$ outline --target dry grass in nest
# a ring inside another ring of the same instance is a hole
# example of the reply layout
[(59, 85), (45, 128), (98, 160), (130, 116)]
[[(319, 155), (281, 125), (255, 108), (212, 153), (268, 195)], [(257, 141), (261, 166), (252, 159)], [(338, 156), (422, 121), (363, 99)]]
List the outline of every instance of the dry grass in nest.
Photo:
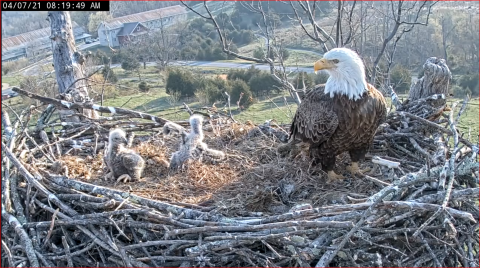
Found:
[[(164, 136), (150, 137), (143, 141), (136, 139), (133, 148), (147, 161), (143, 176), (140, 181), (125, 183), (104, 180), (105, 172), (102, 153), (95, 158), (82, 159), (74, 156), (65, 156), (61, 159), (64, 165), (68, 167), (69, 176), (94, 184), (133, 193), (147, 198), (171, 202), (179, 202), (199, 205), (214, 204), (218, 212), (228, 216), (246, 216), (257, 213), (270, 214), (284, 213), (293, 206), (302, 203), (309, 203), (314, 206), (348, 203), (347, 194), (354, 192), (356, 197), (368, 196), (376, 190), (375, 185), (368, 181), (348, 177), (343, 181), (327, 183), (325, 173), (317, 166), (312, 166), (309, 158), (302, 154), (295, 159), (280, 158), (275, 149), (281, 144), (277, 139), (261, 135), (250, 137), (246, 134), (256, 127), (251, 124), (232, 124), (206, 132), (204, 141), (213, 149), (221, 150), (228, 156), (224, 162), (213, 163), (207, 159), (201, 161), (191, 160), (182, 170), (172, 173), (169, 169), (169, 157), (178, 149), (180, 137)], [(337, 173), (344, 173), (349, 160), (348, 154), (343, 154), (337, 158)]]

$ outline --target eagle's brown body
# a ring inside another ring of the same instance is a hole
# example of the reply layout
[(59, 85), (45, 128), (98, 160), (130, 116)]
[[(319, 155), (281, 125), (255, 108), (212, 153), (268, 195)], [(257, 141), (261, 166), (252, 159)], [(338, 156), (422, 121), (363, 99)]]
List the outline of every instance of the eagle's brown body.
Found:
[(363, 158), (371, 145), (377, 128), (386, 118), (386, 103), (382, 94), (369, 83), (368, 88), (360, 100), (352, 100), (344, 95), (336, 94), (332, 97), (324, 93), (325, 85), (317, 85), (316, 88), (306, 94), (303, 99), (301, 104), (297, 110), (291, 126), (290, 134), (293, 141), (300, 140), (306, 143), (310, 144), (310, 155), (318, 162), (322, 163), (322, 169), (327, 172), (332, 171), (335, 165), (335, 157), (344, 152), (348, 151), (351, 157), (352, 162), (357, 162)]

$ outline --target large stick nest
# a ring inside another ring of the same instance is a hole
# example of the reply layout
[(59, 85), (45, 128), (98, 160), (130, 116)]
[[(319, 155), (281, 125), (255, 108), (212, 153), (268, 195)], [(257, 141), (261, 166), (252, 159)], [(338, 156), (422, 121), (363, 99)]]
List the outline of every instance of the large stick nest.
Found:
[[(168, 169), (170, 155), (178, 149), (179, 137), (163, 135), (160, 130), (163, 123), (151, 117), (154, 122), (134, 118), (150, 118), (144, 114), (114, 108), (96, 107), (101, 111), (118, 111), (115, 117), (77, 122), (64, 129), (61, 123), (47, 121), (53, 107), (47, 107), (35, 129), (25, 129), (35, 110), (26, 110), (11, 123), (7, 114), (2, 112), (3, 133), (2, 141), (2, 263), (11, 266), (327, 266), (478, 266), (479, 251), (478, 222), (478, 148), (459, 136), (454, 122), (465, 108), (453, 109), (447, 117), (443, 95), (436, 95), (398, 106), (397, 110), (389, 113), (387, 122), (378, 129), (373, 146), (360, 168), (371, 168), (367, 176), (348, 177), (344, 181), (327, 182), (325, 173), (302, 151), (293, 158), (280, 156), (276, 148), (286, 140), (287, 127), (278, 126), (271, 121), (259, 126), (234, 122), (230, 117), (213, 114), (204, 126), (206, 144), (227, 154), (226, 160), (217, 162), (206, 159), (191, 161), (181, 170), (173, 172)], [(106, 170), (103, 158), (109, 128), (121, 127), (128, 132), (136, 134), (131, 146), (147, 161), (144, 176), (140, 181), (125, 183), (105, 180)], [(345, 173), (345, 167), (350, 161), (347, 153), (338, 157), (336, 173)], [(68, 105), (52, 102), (59, 107)]]

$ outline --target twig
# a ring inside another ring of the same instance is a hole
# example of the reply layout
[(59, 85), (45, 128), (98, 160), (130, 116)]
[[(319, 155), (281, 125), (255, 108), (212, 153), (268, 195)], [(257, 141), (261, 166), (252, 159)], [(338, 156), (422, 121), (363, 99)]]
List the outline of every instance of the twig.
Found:
[(19, 236), (20, 242), (25, 251), (31, 267), (39, 267), (39, 263), (31, 240), (28, 235), (22, 227), (20, 223), (14, 216), (10, 214), (5, 210), (4, 206), (2, 206), (2, 219), (6, 220), (10, 226), (12, 226), (17, 234)]
[(50, 228), (44, 241), (44, 246), (47, 245), (48, 242), (53, 231), (55, 221), (56, 217), (57, 213), (58, 215), (59, 209), (57, 208), (54, 213), (53, 212), (52, 219), (50, 224)]
[(41, 96), (15, 87), (11, 90), (27, 96), (31, 98), (37, 99), (45, 103), (52, 104), (60, 108), (73, 109), (83, 108), (84, 109), (90, 109), (101, 112), (115, 114), (122, 114), (127, 115), (134, 118), (140, 118), (150, 120), (162, 124), (164, 124), (169, 121), (165, 119), (152, 115), (127, 109), (122, 108), (110, 107), (101, 106), (90, 103), (76, 103), (69, 102), (62, 100), (58, 100), (46, 97)]
[(73, 267), (73, 262), (71, 257), (70, 248), (66, 240), (65, 236), (62, 236), (62, 243), (65, 251), (65, 255), (67, 259), (67, 266), (69, 267)]

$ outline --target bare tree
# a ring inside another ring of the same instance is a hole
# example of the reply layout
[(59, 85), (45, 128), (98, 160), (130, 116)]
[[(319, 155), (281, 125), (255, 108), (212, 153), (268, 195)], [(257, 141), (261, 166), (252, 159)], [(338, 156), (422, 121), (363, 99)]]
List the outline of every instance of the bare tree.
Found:
[[(295, 19), (302, 29), (307, 35), (311, 40), (318, 42), (324, 52), (327, 52), (329, 49), (327, 43), (330, 45), (330, 48), (337, 47), (337, 43), (332, 36), (324, 28), (320, 26), (317, 22), (316, 16), (318, 8), (316, 0), (312, 2), (304, 0), (306, 1), (298, 1), (298, 3), (291, 1), (290, 4), (292, 8), (295, 15)], [(312, 28), (311, 32), (307, 28), (307, 24), (303, 23), (302, 17), (306, 16)], [(297, 3), (300, 8), (299, 9), (296, 5)]]
[[(321, 49), (326, 52), (333, 48), (338, 47), (350, 46), (357, 50), (360, 48), (363, 58), (370, 61), (369, 83), (375, 84), (380, 63), (385, 61), (387, 67), (384, 74), (386, 78), (384, 82), (388, 83), (390, 70), (393, 66), (397, 48), (404, 35), (410, 32), (418, 25), (427, 26), (434, 5), (439, 1), (407, 1), (403, 0), (378, 3), (358, 3), (355, 1), (349, 2), (338, 0), (335, 14), (326, 14), (320, 10), (318, 1), (293, 1), (288, 3), (292, 9), (292, 20), (301, 27), (302, 31), (312, 40), (320, 45)], [(233, 52), (228, 48), (231, 44), (226, 33), (216, 20), (205, 2), (204, 7), (206, 14), (201, 13), (191, 8), (182, 1), (185, 6), (199, 16), (212, 22), (218, 34), (224, 52), (237, 58), (259, 63), (265, 63), (270, 65), (270, 72), (275, 79), (279, 81), (287, 88), (298, 104), (300, 101), (294, 87), (289, 83), (281, 58), (278, 63), (270, 57), (271, 52), (279, 53), (283, 44), (275, 33), (275, 28), (268, 13), (263, 9), (261, 2), (244, 3), (240, 4), (253, 13), (260, 14), (262, 19), (257, 25), (259, 30), (266, 41), (264, 57), (251, 57)], [(280, 65), (280, 72), (276, 71), (275, 64)], [(374, 45), (365, 48), (367, 43)], [(367, 29), (374, 29), (368, 34)], [(304, 23), (304, 19), (308, 20), (308, 23)]]
[[(49, 11), (48, 16), (51, 26), (51, 31), (53, 58), (54, 67), (60, 96), (67, 101), (76, 102), (87, 102), (91, 100), (88, 95), (87, 82), (85, 77), (84, 62), (86, 58), (76, 49), (69, 12), (65, 11)], [(75, 111), (67, 110), (63, 110), (59, 112), (63, 121), (80, 121), (79, 116), (72, 116)], [(84, 109), (80, 112), (89, 117), (98, 117), (97, 113), (92, 110)]]
[(118, 15), (119, 11), (121, 11), (122, 8), (123, 10), (124, 3), (119, 1), (110, 1), (109, 4), (109, 11), (111, 18), (119, 17), (115, 15)]
[(156, 61), (158, 67), (163, 70), (174, 61), (178, 59), (180, 52), (180, 39), (181, 35), (185, 30), (187, 26), (186, 24), (168, 27), (165, 26), (162, 21), (161, 28), (151, 34), (149, 39), (150, 53), (152, 54), (152, 58)]
[(409, 1), (402, 0), (398, 1), (390, 1), (389, 8), (385, 8), (385, 11), (377, 9), (378, 12), (383, 13), (388, 20), (385, 26), (391, 28), (384, 37), (379, 51), (373, 63), (372, 73), (369, 81), (374, 84), (376, 80), (377, 68), (390, 42), (395, 38), (390, 55), (392, 61), (396, 48), (397, 44), (404, 34), (409, 32), (417, 25), (421, 25), (425, 26), (428, 25), (429, 18), (433, 7), (438, 1), (429, 2), (427, 1)]
[[(270, 66), (270, 73), (274, 79), (282, 84), (288, 91), (291, 96), (297, 104), (301, 103), (300, 97), (292, 84), (288, 81), (281, 55), (278, 53), (281, 49), (275, 47), (275, 40), (272, 31), (273, 30), (272, 25), (268, 20), (268, 15), (263, 8), (260, 2), (253, 2), (249, 4), (241, 3), (251, 11), (261, 16), (261, 23), (257, 24), (266, 39), (266, 52), (263, 58), (252, 57), (233, 52), (231, 49), (232, 41), (227, 38), (226, 30), (219, 26), (219, 24), (209, 8), (206, 1), (204, 1), (203, 6), (206, 12), (206, 15), (201, 14), (200, 12), (190, 7), (185, 1), (181, 1), (182, 4), (197, 15), (212, 23), (219, 37), (219, 39), (223, 52), (234, 57), (253, 62), (267, 64)], [(280, 62), (276, 62), (271, 56), (277, 52), (276, 56), (280, 59)], [(283, 70), (283, 71), (279, 71), (275, 66), (280, 66)]]

